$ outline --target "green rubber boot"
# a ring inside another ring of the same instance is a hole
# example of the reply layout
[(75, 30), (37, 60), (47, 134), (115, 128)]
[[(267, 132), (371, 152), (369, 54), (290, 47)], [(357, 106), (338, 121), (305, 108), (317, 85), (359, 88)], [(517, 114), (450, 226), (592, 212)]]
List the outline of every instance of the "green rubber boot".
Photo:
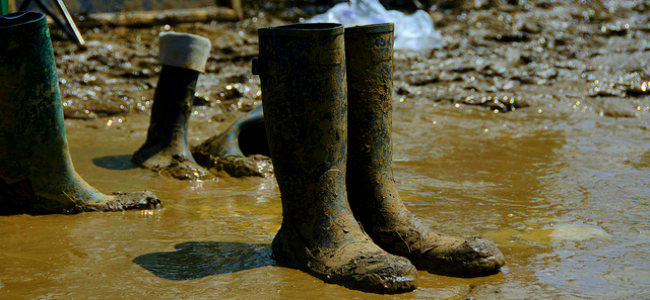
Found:
[(259, 61), (254, 64), (254, 72), (260, 75), (262, 87), (264, 117), (270, 152), (281, 194), (283, 209), (283, 219), (281, 227), (272, 244), (273, 255), (281, 263), (287, 266), (300, 269), (326, 282), (374, 293), (398, 293), (411, 291), (417, 287), (417, 271), (406, 258), (389, 254), (376, 245), (359, 226), (350, 209), (345, 188), (347, 140), (347, 96), (343, 28), (341, 24), (319, 24), (301, 24), (259, 29), (260, 47)]
[(353, 212), (365, 230), (379, 246), (391, 253), (406, 257), (418, 268), (437, 274), (464, 277), (482, 276), (497, 273), (505, 261), (502, 254), (493, 242), (478, 238), (463, 239), (441, 235), (422, 225), (419, 220), (405, 208), (394, 185), (392, 162), (392, 92), (393, 24), (379, 24), (375, 25), (346, 28), (345, 35), (349, 100), (348, 161), (347, 190)]
[(183, 33), (165, 32), (160, 35), (159, 44), (160, 48), (159, 61), (163, 65), (154, 95), (154, 101), (152, 106), (151, 119), (146, 141), (143, 146), (133, 154), (132, 161), (141, 167), (163, 173), (179, 179), (194, 180), (208, 179), (212, 177), (211, 173), (198, 165), (192, 156), (187, 141), (187, 126), (192, 111), (195, 89), (199, 76), (203, 71), (208, 58), (211, 45), (208, 39), (195, 35)]
[(130, 209), (149, 209), (161, 207), (161, 203), (151, 192), (117, 193), (113, 195), (102, 194), (87, 183), (76, 173), (69, 155), (56, 67), (48, 28), (45, 16), (37, 12), (21, 12), (0, 16), (0, 214), (26, 214), (76, 213), (86, 211), (118, 211)]

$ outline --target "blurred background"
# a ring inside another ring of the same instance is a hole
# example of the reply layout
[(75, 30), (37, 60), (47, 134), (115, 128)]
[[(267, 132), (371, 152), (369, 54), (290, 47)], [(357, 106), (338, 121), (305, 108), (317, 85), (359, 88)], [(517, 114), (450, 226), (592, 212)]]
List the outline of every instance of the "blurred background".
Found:
[[(65, 4), (70, 12), (74, 14), (84, 13), (113, 12), (141, 10), (159, 10), (181, 8), (196, 8), (206, 6), (232, 6), (232, 2), (239, 2), (246, 8), (257, 10), (271, 10), (292, 8), (299, 7), (317, 11), (323, 11), (337, 3), (348, 1), (343, 0), (267, 0), (263, 1), (255, 0), (187, 0), (183, 1), (165, 0), (64, 0)], [(380, 2), (386, 6), (394, 8), (414, 9), (421, 5), (424, 7), (429, 7), (433, 4), (434, 0), (384, 0)], [(24, 1), (16, 1), (17, 7)]]

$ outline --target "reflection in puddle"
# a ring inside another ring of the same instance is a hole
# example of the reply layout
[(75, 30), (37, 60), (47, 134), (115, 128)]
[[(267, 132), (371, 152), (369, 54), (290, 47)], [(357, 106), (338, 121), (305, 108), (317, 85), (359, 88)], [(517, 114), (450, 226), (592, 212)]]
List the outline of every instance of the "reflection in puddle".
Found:
[(523, 247), (521, 246), (513, 246), (518, 243), (522, 243), (530, 246), (547, 247), (561, 247), (562, 243), (567, 242), (582, 242), (593, 239), (601, 239), (606, 240), (612, 237), (600, 227), (594, 225), (590, 225), (570, 223), (563, 223), (557, 220), (546, 220), (538, 222), (524, 222), (524, 229), (505, 229), (498, 231), (489, 231), (484, 234), (485, 237), (493, 240), (501, 245), (511, 244), (511, 247)]
[(117, 156), (108, 156), (93, 158), (92, 161), (95, 165), (103, 168), (115, 170), (127, 170), (139, 167), (132, 163), (132, 155), (119, 155)]
[(191, 280), (213, 275), (218, 275), (275, 265), (275, 263), (271, 258), (271, 248), (269, 244), (248, 244), (228, 242), (189, 242), (175, 245), (177, 252), (164, 252), (152, 253), (139, 256), (132, 261), (159, 277), (171, 280)]

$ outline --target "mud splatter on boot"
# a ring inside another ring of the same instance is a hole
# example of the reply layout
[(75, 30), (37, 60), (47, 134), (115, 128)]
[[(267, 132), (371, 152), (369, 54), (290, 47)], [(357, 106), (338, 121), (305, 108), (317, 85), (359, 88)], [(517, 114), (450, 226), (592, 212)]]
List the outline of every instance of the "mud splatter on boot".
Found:
[(345, 165), (347, 146), (347, 90), (346, 85), (343, 28), (338, 24), (302, 24), (260, 29), (260, 59), (254, 66), (254, 73), (259, 73), (261, 79), (265, 122), (271, 156), (282, 198), (283, 218), (281, 227), (272, 244), (272, 250), (275, 258), (284, 265), (302, 270), (328, 282), (373, 293), (398, 293), (411, 291), (417, 287), (417, 271), (406, 258), (389, 254), (376, 245), (360, 227), (351, 212), (345, 189)]
[(259, 106), (233, 123), (227, 130), (220, 134), (212, 137), (201, 144), (192, 148), (192, 154), (199, 164), (209, 169), (212, 173), (219, 174), (223, 172), (233, 177), (267, 177), (273, 174), (273, 167), (270, 157), (264, 124), (264, 116), (262, 107)]
[(48, 28), (45, 17), (41, 12), (19, 12), (0, 17), (0, 215), (25, 213), (30, 214), (75, 213), (86, 211), (120, 211), (130, 209), (149, 209), (162, 207), (161, 201), (150, 192), (121, 193), (106, 195), (93, 188), (76, 173), (70, 158), (65, 129), (61, 97), (58, 85), (58, 77)]
[(409, 258), (416, 267), (436, 274), (466, 277), (482, 276), (497, 273), (505, 262), (504, 257), (493, 242), (478, 238), (463, 239), (441, 235), (421, 225), (420, 221), (407, 210), (398, 194), (394, 184), (392, 164), (392, 86), (393, 24), (380, 24), (375, 25), (346, 28), (346, 47), (349, 100), (349, 146), (347, 188), (351, 206), (355, 216), (375, 242), (388, 252)]
[(195, 180), (207, 179), (213, 177), (209, 172), (196, 163), (190, 152), (187, 140), (187, 124), (191, 114), (197, 80), (200, 74), (204, 69), (211, 46), (209, 40), (199, 36), (172, 32), (168, 32), (160, 34), (160, 51), (159, 60), (163, 66), (155, 92), (151, 115), (151, 120), (146, 142), (132, 157), (133, 162), (142, 167), (180, 179)]

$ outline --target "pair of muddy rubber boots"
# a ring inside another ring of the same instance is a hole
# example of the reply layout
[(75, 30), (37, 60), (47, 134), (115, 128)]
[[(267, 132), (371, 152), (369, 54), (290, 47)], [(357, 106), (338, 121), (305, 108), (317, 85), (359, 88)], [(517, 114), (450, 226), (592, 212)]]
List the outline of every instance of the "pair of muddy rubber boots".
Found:
[(393, 47), (393, 23), (344, 28), (339, 24), (317, 24), (301, 24), (259, 29), (259, 59), (254, 62), (253, 71), (261, 77), (264, 116), (269, 148), (281, 194), (283, 210), (282, 225), (272, 244), (273, 255), (282, 263), (305, 271), (327, 282), (375, 293), (401, 293), (416, 289), (418, 282), (416, 268), (437, 274), (466, 277), (496, 274), (504, 263), (503, 256), (494, 243), (479, 238), (461, 239), (438, 234), (423, 226), (404, 206), (396, 190), (393, 177), (391, 131)]

